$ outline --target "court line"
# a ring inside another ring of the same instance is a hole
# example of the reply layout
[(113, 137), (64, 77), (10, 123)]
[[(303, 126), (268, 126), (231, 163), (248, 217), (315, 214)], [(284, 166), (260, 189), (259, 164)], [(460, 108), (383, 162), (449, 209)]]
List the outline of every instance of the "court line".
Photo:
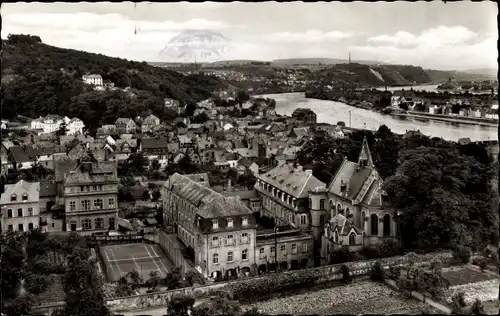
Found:
[(138, 264), (133, 254), (131, 254), (132, 258), (132, 259), (134, 262), (138, 272), (139, 272), (140, 276), (142, 274), (142, 270), (140, 266)]
[[(114, 267), (113, 268), (114, 263), (110, 261), (108, 254), (107, 249), (104, 249), (104, 253), (106, 257), (106, 260), (105, 265), (110, 267), (113, 274), (116, 274), (116, 271)], [(109, 277), (111, 277), (110, 275)], [(120, 276), (121, 278), (121, 275)], [(114, 277), (113, 278), (114, 280)]]
[(159, 258), (160, 262), (162, 265), (165, 271), (165, 277), (167, 276), (169, 271), (165, 265), (161, 257), (159, 256), (158, 255), (152, 246), (148, 245), (145, 245), (148, 247), (146, 248), (151, 247), (151, 249), (155, 255)]
[(151, 253), (149, 251), (149, 245), (146, 245), (145, 250), (146, 248), (146, 250), (153, 262), (156, 266), (160, 274), (161, 277), (162, 275), (162, 274), (161, 271), (162, 273), (160, 266), (158, 266), (158, 265), (154, 259), (151, 255)]
[[(151, 256), (141, 257), (135, 257), (134, 256), (135, 260), (148, 259), (154, 259), (161, 258), (160, 256), (156, 257), (154, 257), (150, 255)], [(127, 259), (120, 259), (114, 260), (110, 260), (108, 261), (113, 262), (128, 261), (133, 259), (129, 258)]]
[[(118, 269), (118, 281), (121, 278), (122, 274), (121, 267), (120, 269), (119, 263), (118, 265), (115, 261), (115, 267), (119, 268)], [(114, 258), (116, 259), (116, 257), (114, 253), (113, 248), (109, 248), (109, 250), (110, 250), (113, 257)], [(111, 262), (112, 264), (114, 263), (112, 262)]]

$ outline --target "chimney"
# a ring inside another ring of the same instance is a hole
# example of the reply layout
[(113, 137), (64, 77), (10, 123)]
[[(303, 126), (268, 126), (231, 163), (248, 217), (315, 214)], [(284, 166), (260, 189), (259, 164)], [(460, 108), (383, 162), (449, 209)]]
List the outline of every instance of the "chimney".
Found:
[(303, 170), (306, 172), (306, 174), (311, 175), (312, 175), (313, 170), (312, 169)]

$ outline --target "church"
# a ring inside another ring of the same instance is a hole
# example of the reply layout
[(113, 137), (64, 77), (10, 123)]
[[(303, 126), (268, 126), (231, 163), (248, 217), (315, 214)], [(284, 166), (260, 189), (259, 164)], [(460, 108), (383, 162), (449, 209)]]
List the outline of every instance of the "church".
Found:
[(359, 251), (367, 246), (379, 244), (386, 240), (397, 240), (398, 233), (395, 219), (398, 215), (394, 208), (390, 205), (387, 195), (382, 189), (383, 182), (374, 165), (366, 137), (363, 141), (361, 151), (357, 162), (350, 161), (345, 158), (328, 186), (318, 187), (309, 191), (309, 202), (312, 217), (318, 217), (318, 221), (322, 223), (323, 231), (321, 238), (321, 263), (327, 263), (331, 253), (343, 246), (348, 246), (350, 251)]

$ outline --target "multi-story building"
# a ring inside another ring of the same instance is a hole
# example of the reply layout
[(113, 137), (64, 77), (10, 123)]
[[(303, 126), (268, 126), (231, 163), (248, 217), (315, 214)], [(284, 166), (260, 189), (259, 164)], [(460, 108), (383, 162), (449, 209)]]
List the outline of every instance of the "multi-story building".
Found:
[(310, 202), (312, 217), (320, 219), (316, 222), (324, 222), (324, 232), (321, 244), (321, 255), (323, 262), (329, 258), (331, 252), (344, 245), (349, 247), (351, 251), (361, 250), (365, 246), (378, 244), (386, 240), (397, 240), (398, 233), (395, 217), (400, 216), (390, 204), (387, 195), (382, 189), (383, 182), (374, 165), (366, 138), (362, 144), (362, 148), (357, 162), (351, 162), (345, 158), (329, 185), (325, 187), (320, 187), (310, 191)]
[(102, 87), (104, 83), (103, 84), (103, 79), (101, 75), (93, 74), (88, 74), (90, 75), (85, 75), (82, 77), (83, 81), (87, 84), (96, 86), (97, 87)]
[(313, 124), (317, 122), (317, 117), (315, 113), (310, 109), (306, 108), (297, 108), (292, 114), (292, 118), (297, 119), (295, 120), (301, 121), (307, 124)]
[(2, 231), (27, 231), (39, 227), (39, 200), (40, 184), (37, 182), (32, 183), (22, 180), (21, 180), (14, 184), (6, 185), (4, 193), (0, 197)]
[(252, 212), (238, 197), (226, 197), (210, 188), (187, 177), (176, 173), (169, 178), (163, 186), (162, 195), (164, 214), (164, 222), (172, 224), (180, 240), (193, 251), (196, 269), (206, 277), (211, 277), (215, 279), (232, 278), (240, 274), (250, 273), (252, 265), (256, 263), (254, 254), (257, 224)]
[(160, 125), (160, 119), (152, 114), (147, 117), (146, 117), (142, 123), (141, 129), (142, 133), (151, 132), (152, 132), (154, 127)]
[(116, 162), (104, 161), (98, 162), (85, 160), (81, 162), (78, 166), (67, 174), (64, 180), (64, 201), (65, 209), (66, 231), (80, 231), (84, 233), (90, 233), (100, 231), (115, 230), (116, 220), (118, 214), (117, 201), (118, 185), (117, 166)]
[(83, 134), (83, 131), (85, 127), (85, 125), (81, 119), (75, 117), (67, 122), (66, 123), (66, 135), (72, 135)]
[(116, 122), (115, 121), (116, 132), (119, 134), (128, 134), (133, 133), (137, 130), (137, 125), (132, 119), (128, 118), (118, 118)]
[(305, 170), (300, 166), (295, 166), (292, 164), (283, 164), (257, 177), (257, 181), (254, 187), (262, 198), (262, 206), (261, 217), (272, 218), (276, 226), (287, 226), (306, 232), (311, 233), (315, 241), (314, 249), (319, 253), (323, 223), (319, 217), (313, 216), (309, 202), (309, 191), (326, 185), (311, 174), (313, 170)]
[(36, 129), (43, 130), (43, 133), (49, 133), (58, 131), (61, 125), (69, 121), (69, 118), (65, 117), (61, 117), (57, 115), (48, 115), (44, 117), (39, 117), (39, 118), (32, 121), (31, 122), (31, 129)]

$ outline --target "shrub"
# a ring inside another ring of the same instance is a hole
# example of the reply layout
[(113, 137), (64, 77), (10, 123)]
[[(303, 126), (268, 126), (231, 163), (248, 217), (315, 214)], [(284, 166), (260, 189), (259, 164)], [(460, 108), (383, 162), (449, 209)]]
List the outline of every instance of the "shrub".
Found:
[(168, 302), (167, 307), (168, 315), (187, 315), (189, 310), (194, 306), (195, 300), (194, 296), (190, 294), (174, 293)]
[(465, 299), (465, 295), (464, 292), (456, 292), (452, 297), (452, 314), (453, 314), (457, 315), (462, 313), (463, 308), (466, 307)]
[(344, 264), (344, 265), (341, 266), (342, 280), (346, 283), (350, 283), (351, 281), (350, 271), (348, 266)]
[(205, 281), (202, 275), (195, 270), (190, 270), (186, 273), (185, 277), (187, 282), (188, 282), (188, 286), (192, 286), (195, 284), (204, 285), (205, 283)]
[(473, 260), (473, 264), (478, 266), (481, 270), (482, 273), (486, 267), (487, 267), (488, 262), (487, 259), (480, 257), (482, 258), (476, 258)]
[(385, 280), (386, 276), (385, 272), (380, 261), (376, 261), (373, 267), (370, 275), (370, 279), (373, 281), (378, 282), (382, 282)]
[(37, 295), (38, 295), (46, 291), (49, 286), (53, 284), (53, 279), (52, 277), (48, 275), (36, 274), (29, 274), (25, 279), (24, 286), (27, 291), (32, 294)]
[(462, 246), (457, 246), (453, 251), (453, 258), (456, 262), (462, 264), (468, 264), (471, 257), (471, 252), (470, 248)]
[(473, 304), (471, 308), (470, 313), (473, 315), (485, 315), (485, 312), (483, 303), (478, 299), (476, 299)]

